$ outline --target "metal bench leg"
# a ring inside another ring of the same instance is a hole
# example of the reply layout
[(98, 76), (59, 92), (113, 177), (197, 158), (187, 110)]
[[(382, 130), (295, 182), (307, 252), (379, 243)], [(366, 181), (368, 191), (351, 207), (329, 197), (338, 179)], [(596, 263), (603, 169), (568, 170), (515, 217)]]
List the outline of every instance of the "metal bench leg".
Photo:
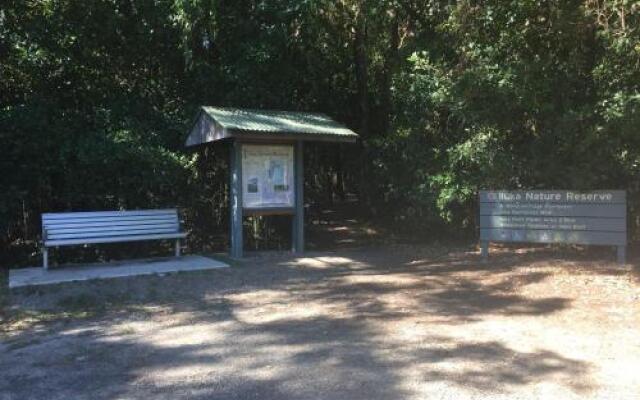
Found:
[(42, 251), (43, 257), (43, 267), (46, 271), (48, 268), (48, 248), (44, 247)]
[(175, 255), (176, 257), (180, 257), (180, 239), (177, 239), (175, 245)]

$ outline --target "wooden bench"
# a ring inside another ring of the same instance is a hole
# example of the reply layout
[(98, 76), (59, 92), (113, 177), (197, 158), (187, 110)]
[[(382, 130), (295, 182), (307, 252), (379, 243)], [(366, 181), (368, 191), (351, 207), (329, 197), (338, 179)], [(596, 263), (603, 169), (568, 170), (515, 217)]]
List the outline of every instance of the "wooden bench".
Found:
[(53, 213), (42, 214), (43, 268), (48, 269), (48, 248), (53, 247), (86, 244), (125, 242), (149, 240), (175, 239), (175, 255), (180, 257), (180, 239), (186, 237), (186, 233), (180, 232), (180, 224), (177, 209), (164, 209), (162, 210), (115, 211), (85, 212)]

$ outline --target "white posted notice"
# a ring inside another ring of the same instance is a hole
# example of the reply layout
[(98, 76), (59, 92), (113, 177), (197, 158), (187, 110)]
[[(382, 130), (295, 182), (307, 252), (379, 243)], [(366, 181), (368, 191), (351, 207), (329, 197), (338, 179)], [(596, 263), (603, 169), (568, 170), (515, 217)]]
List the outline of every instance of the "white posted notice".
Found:
[(293, 207), (294, 203), (293, 154), (294, 148), (290, 145), (258, 145), (242, 144), (242, 168), (243, 208)]

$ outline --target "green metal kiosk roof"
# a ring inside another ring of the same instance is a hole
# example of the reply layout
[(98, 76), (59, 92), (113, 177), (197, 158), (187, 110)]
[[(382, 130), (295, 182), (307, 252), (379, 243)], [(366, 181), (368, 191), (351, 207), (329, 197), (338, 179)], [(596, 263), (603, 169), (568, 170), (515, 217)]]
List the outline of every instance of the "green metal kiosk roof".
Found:
[(258, 140), (294, 140), (317, 141), (346, 142), (355, 142), (358, 137), (356, 133), (324, 114), (320, 113), (244, 109), (203, 106), (199, 112), (185, 144), (189, 146), (231, 138)]

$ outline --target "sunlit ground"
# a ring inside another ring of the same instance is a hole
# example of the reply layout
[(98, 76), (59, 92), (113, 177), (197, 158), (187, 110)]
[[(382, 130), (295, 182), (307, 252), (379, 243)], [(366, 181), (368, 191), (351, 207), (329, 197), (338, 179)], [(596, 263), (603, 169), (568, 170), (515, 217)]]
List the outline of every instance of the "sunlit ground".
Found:
[(73, 284), (13, 293), (10, 319), (4, 321), (4, 333), (0, 350), (0, 399), (44, 398), (49, 399), (177, 398), (246, 399), (637, 399), (640, 392), (640, 334), (640, 280), (635, 266), (621, 267), (598, 254), (537, 249), (494, 250), (491, 263), (483, 265), (474, 249), (450, 249), (398, 248), (312, 253), (302, 259), (291, 256), (250, 260), (228, 270)]

